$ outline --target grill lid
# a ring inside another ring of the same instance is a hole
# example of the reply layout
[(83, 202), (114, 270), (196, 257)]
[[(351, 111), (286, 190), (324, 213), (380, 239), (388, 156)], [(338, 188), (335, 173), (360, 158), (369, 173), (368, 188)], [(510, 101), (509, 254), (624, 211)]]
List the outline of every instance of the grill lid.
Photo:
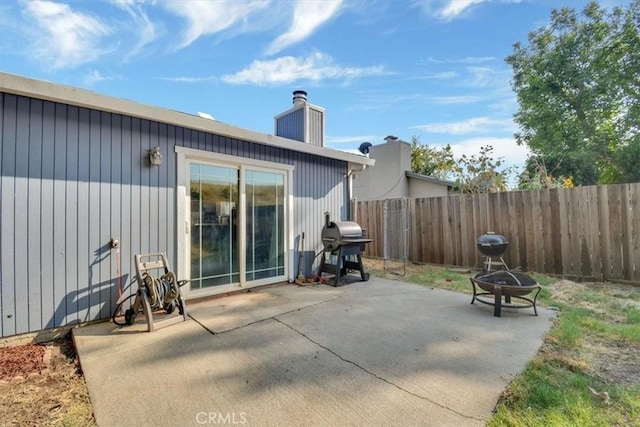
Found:
[(503, 254), (506, 250), (508, 246), (509, 242), (504, 236), (497, 234), (493, 232), (488, 232), (478, 238), (476, 242), (476, 245), (479, 251), (485, 255), (490, 256), (499, 256)]
[(328, 250), (333, 251), (337, 249), (342, 244), (346, 244), (365, 243), (357, 241), (357, 239), (363, 239), (363, 234), (362, 229), (358, 223), (346, 221), (342, 222), (333, 222), (331, 221), (323, 227), (321, 236), (323, 244)]

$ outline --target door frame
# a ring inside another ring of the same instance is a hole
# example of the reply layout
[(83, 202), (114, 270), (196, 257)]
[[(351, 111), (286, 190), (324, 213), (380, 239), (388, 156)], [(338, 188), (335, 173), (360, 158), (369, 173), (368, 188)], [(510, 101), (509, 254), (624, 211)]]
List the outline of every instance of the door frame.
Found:
[[(190, 183), (190, 163), (198, 163), (216, 166), (235, 168), (239, 170), (239, 179), (238, 236), (239, 242), (238, 253), (240, 283), (214, 286), (204, 289), (192, 290), (189, 282), (183, 289), (186, 297), (190, 298), (213, 295), (275, 283), (291, 279), (291, 267), (293, 263), (293, 249), (294, 245), (293, 232), (293, 172), (295, 168), (293, 165), (271, 162), (183, 147), (175, 146), (175, 151), (177, 155), (176, 228), (177, 233), (177, 268), (176, 273), (178, 278), (190, 278), (190, 249), (191, 235), (190, 212), (191, 208), (189, 187)], [(247, 242), (246, 219), (246, 208), (245, 171), (248, 169), (284, 174), (284, 222), (285, 226), (284, 235), (285, 252), (284, 269), (284, 275), (246, 282), (246, 246)]]

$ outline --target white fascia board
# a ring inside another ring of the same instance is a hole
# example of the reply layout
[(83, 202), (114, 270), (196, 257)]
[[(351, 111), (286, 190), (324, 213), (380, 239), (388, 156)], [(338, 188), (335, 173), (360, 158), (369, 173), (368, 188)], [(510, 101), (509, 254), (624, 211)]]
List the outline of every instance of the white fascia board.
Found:
[(34, 98), (123, 115), (169, 124), (233, 138), (253, 143), (261, 144), (357, 164), (368, 165), (374, 164), (369, 158), (328, 148), (315, 146), (284, 138), (249, 130), (197, 116), (163, 108), (145, 105), (134, 101), (103, 95), (84, 89), (42, 81), (5, 73), (0, 73), (0, 92)]

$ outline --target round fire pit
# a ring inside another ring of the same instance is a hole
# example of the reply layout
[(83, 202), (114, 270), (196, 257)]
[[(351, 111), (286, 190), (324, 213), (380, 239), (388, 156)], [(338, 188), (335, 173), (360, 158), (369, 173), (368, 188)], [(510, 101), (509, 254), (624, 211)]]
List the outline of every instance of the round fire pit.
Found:
[[(537, 317), (536, 300), (542, 288), (534, 279), (523, 273), (510, 270), (501, 270), (487, 273), (480, 273), (472, 278), (470, 278), (473, 288), (473, 296), (471, 304), (477, 301), (481, 303), (494, 306), (494, 316), (501, 317), (501, 308), (506, 307), (518, 309), (532, 307)], [(524, 296), (536, 291), (533, 299)], [(512, 298), (518, 299), (519, 303), (512, 302)], [(477, 287), (480, 288), (483, 292), (478, 292)], [(504, 296), (504, 304), (502, 300)]]

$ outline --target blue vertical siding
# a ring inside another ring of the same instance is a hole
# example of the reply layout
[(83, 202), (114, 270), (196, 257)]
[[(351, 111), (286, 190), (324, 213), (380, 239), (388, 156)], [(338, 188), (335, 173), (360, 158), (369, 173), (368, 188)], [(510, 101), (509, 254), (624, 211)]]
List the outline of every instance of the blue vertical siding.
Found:
[[(0, 93), (0, 324), (2, 337), (108, 317), (116, 306), (118, 281), (126, 293), (135, 292), (133, 254), (154, 251), (166, 251), (173, 266), (177, 265), (176, 242), (176, 145), (260, 160), (294, 165), (293, 186), (294, 205), (293, 209), (294, 237), (306, 232), (307, 266), (309, 270), (315, 252), (321, 249), (320, 234), (325, 210), (335, 219), (346, 219), (346, 163), (156, 122), (8, 94)], [(159, 145), (165, 160), (160, 167), (149, 167), (147, 150)], [(120, 239), (120, 275), (116, 273), (118, 265), (116, 252), (108, 246), (112, 236)]]
[(304, 116), (304, 108), (301, 108), (277, 119), (276, 128), (276, 135), (287, 138), (299, 141), (304, 142), (305, 138), (304, 129), (305, 129)]

